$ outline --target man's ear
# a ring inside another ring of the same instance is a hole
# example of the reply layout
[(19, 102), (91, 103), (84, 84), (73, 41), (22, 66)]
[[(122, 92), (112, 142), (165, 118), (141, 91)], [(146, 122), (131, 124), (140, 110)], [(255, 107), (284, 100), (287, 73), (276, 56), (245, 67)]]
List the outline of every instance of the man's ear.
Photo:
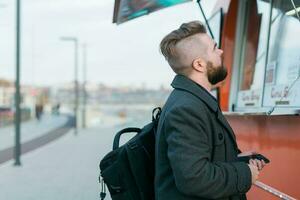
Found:
[(204, 73), (206, 70), (206, 63), (202, 58), (198, 58), (194, 60), (192, 64), (192, 67), (197, 71)]

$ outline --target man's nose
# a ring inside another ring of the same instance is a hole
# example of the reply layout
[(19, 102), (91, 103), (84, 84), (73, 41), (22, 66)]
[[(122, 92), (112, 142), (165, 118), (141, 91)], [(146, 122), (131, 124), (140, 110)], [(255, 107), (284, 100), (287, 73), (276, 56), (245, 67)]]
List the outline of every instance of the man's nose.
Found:
[(222, 49), (219, 49), (220, 53), (220, 56), (222, 60), (222, 62), (224, 58), (223, 51)]
[(220, 55), (223, 55), (223, 50), (221, 49), (219, 49), (220, 53)]

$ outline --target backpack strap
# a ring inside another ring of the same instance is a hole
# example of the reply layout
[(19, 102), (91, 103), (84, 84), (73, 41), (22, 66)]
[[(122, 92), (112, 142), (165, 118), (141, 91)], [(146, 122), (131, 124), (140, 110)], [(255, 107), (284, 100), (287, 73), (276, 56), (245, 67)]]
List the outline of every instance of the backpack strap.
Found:
[(113, 144), (113, 150), (117, 149), (118, 147), (119, 149), (119, 143), (121, 135), (125, 133), (130, 133), (134, 132), (138, 133), (142, 131), (141, 130), (140, 128), (131, 127), (123, 129), (117, 133), (114, 139)]

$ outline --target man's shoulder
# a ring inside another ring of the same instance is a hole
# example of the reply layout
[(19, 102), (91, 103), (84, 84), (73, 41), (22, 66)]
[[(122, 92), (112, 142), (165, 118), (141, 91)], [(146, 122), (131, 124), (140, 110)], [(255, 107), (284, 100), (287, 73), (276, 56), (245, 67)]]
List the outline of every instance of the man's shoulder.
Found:
[(187, 109), (191, 109), (195, 110), (208, 108), (207, 107), (207, 106), (200, 98), (189, 92), (184, 90), (174, 89), (176, 90), (173, 90), (166, 102), (165, 107), (168, 107), (169, 112), (170, 111), (174, 109), (180, 109), (184, 108)]
[(175, 116), (182, 118), (184, 118), (184, 116), (191, 116), (197, 118), (203, 118), (203, 116), (206, 120), (208, 116), (212, 113), (208, 106), (200, 99), (195, 96), (192, 94), (186, 91), (180, 90), (176, 90), (172, 92), (164, 106), (162, 114), (161, 121), (164, 121)]

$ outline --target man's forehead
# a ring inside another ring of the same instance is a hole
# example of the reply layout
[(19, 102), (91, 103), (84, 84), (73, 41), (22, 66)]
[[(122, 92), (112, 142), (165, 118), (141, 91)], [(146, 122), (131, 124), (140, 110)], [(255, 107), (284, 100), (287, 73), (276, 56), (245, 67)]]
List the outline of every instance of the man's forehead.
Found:
[(208, 43), (206, 44), (213, 45), (215, 44), (215, 41), (207, 34), (203, 34), (199, 37), (203, 37), (201, 38), (206, 42)]
[(196, 36), (200, 41), (202, 44), (208, 47), (212, 47), (212, 49), (215, 45), (216, 43), (207, 33), (203, 33), (201, 34), (197, 34)]

